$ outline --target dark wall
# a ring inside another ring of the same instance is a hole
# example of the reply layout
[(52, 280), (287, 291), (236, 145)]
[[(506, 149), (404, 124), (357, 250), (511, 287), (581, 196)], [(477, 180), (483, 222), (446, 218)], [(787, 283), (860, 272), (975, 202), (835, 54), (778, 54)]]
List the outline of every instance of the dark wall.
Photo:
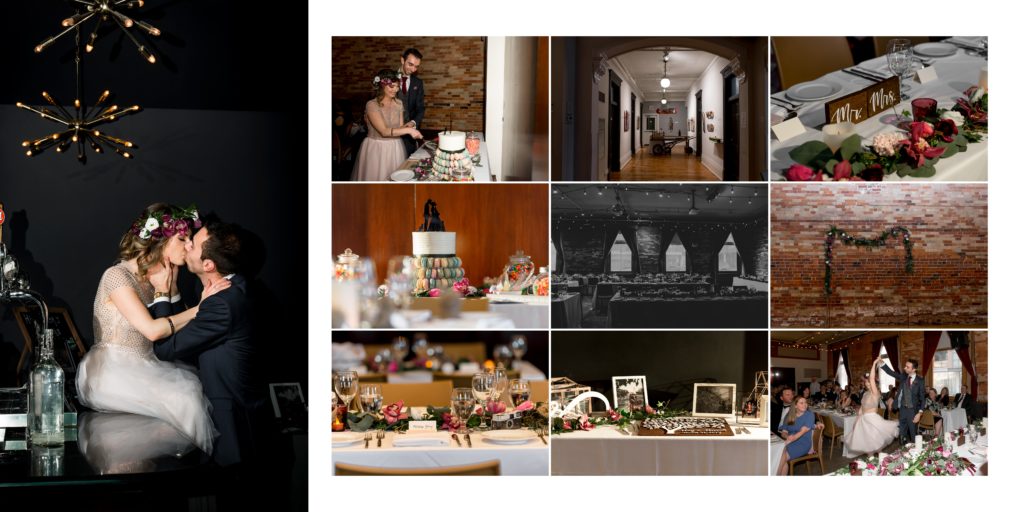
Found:
[[(512, 335), (523, 334), (527, 339), (527, 351), (523, 358), (547, 374), (549, 361), (548, 346), (549, 337), (547, 331), (524, 331), (514, 332), (484, 331), (437, 331), (428, 333), (428, 340), (433, 343), (485, 342), (486, 347), (486, 354), (489, 359), (495, 346), (510, 343)], [(332, 331), (332, 340), (336, 343), (348, 342), (359, 343), (366, 345), (377, 345), (390, 344), (395, 337), (404, 336), (411, 342), (414, 338), (414, 332), (393, 331), (387, 332), (359, 331)], [(372, 357), (376, 351), (367, 347), (367, 356)]]
[[(742, 398), (754, 387), (755, 372), (768, 370), (767, 332), (733, 331), (709, 332), (639, 332), (617, 331), (589, 332), (557, 332), (552, 333), (551, 378), (567, 377), (581, 384), (587, 385), (611, 398), (611, 377), (616, 376), (643, 375), (647, 378), (649, 400), (653, 403), (659, 399), (670, 400), (679, 390), (687, 398), (692, 391), (692, 380), (737, 384), (737, 397)], [(673, 407), (690, 408), (690, 403), (673, 403)], [(687, 382), (683, 388), (673, 388), (672, 383)]]
[[(111, 89), (121, 105), (140, 104), (144, 110), (104, 127), (104, 131), (137, 144), (130, 161), (112, 154), (90, 155), (87, 164), (79, 164), (72, 154), (45, 153), (28, 159), (20, 141), (52, 133), (57, 125), (13, 106), (16, 101), (41, 104), (40, 91), (47, 90), (68, 104), (74, 96), (73, 39), (66, 36), (39, 55), (32, 48), (59, 28), (61, 20), (69, 14), (68, 2), (32, 2), (11, 4), (0, 22), (0, 64), (9, 72), (0, 84), (0, 200), (8, 209), (3, 240), (25, 268), (35, 289), (43, 293), (50, 305), (67, 307), (87, 347), (92, 343), (92, 302), (102, 272), (116, 260), (119, 238), (145, 206), (156, 201), (197, 205), (201, 212), (215, 211), (224, 221), (236, 222), (253, 232), (265, 253), (265, 262), (250, 284), (250, 295), (256, 300), (258, 344), (287, 342), (288, 350), (273, 350), (274, 361), (264, 367), (270, 382), (306, 382), (307, 151), (306, 5), (274, 11), (244, 7), (240, 2), (201, 2), (197, 0), (147, 1), (140, 17), (158, 26), (165, 35), (148, 45), (158, 57), (157, 65), (146, 64), (120, 32), (102, 36), (95, 52), (84, 57), (85, 98), (91, 103), (103, 89)], [(14, 383), (14, 362), (23, 339), (6, 305), (0, 305), (0, 386)]]

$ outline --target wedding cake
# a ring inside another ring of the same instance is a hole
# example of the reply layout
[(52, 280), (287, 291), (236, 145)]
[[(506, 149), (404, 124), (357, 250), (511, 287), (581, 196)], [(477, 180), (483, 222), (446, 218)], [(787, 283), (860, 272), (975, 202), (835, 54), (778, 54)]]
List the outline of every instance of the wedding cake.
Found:
[(433, 178), (442, 181), (473, 181), (472, 172), (473, 164), (466, 148), (466, 133), (459, 131), (441, 132), (438, 137), (438, 149), (432, 160), (431, 173)]
[(415, 293), (426, 291), (436, 288), (441, 289), (450, 288), (465, 277), (461, 259), (456, 256), (456, 232), (444, 232), (444, 225), (439, 216), (434, 202), (430, 198), (424, 207), (424, 223), (419, 230), (412, 233), (413, 252), (416, 270), (416, 282)]

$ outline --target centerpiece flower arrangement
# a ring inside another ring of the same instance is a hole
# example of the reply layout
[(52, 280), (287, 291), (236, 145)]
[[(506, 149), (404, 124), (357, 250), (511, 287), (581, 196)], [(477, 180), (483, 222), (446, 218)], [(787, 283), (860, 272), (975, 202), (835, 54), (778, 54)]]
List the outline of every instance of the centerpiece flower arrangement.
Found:
[[(916, 120), (901, 125), (902, 131), (879, 133), (865, 146), (861, 136), (857, 134), (850, 136), (834, 151), (822, 141), (808, 141), (788, 153), (795, 163), (783, 173), (788, 181), (880, 181), (886, 176), (894, 173), (901, 177), (905, 176), (924, 178), (934, 176), (936, 162), (968, 149), (968, 144), (981, 141), (987, 132), (987, 106), (988, 94), (985, 88), (975, 86), (968, 89), (952, 109), (932, 109), (915, 116)], [(902, 114), (909, 117), (910, 111)]]
[(853, 461), (846, 467), (841, 468), (834, 474), (841, 475), (892, 476), (903, 476), (958, 475), (965, 473), (974, 474), (977, 468), (971, 461), (957, 455), (943, 446), (940, 440), (932, 440), (919, 451), (908, 445), (903, 449), (879, 459), (875, 456)]
[[(356, 432), (379, 430), (402, 432), (407, 431), (410, 419), (408, 413), (404, 412), (404, 401), (399, 401), (382, 408), (380, 413), (365, 412), (349, 414), (347, 424), (349, 429)], [(523, 417), (523, 427), (533, 429), (548, 427), (548, 412), (546, 403), (525, 401), (513, 410), (525, 413)], [(458, 417), (451, 413), (450, 407), (440, 407), (428, 406), (421, 420), (434, 420), (439, 430), (456, 431), (462, 426)], [(465, 426), (470, 429), (480, 426), (482, 416), (505, 412), (506, 408), (501, 402), (489, 402), (486, 411), (479, 407), (468, 419)]]
[[(480, 298), (486, 296), (486, 292), (470, 285), (469, 279), (464, 277), (452, 286), (452, 290), (465, 298)], [(440, 297), (442, 290), (437, 288), (431, 289), (416, 293), (415, 296), (420, 297)]]
[(655, 409), (647, 404), (643, 410), (632, 412), (622, 408), (608, 410), (605, 415), (599, 416), (582, 415), (575, 418), (559, 418), (552, 422), (552, 435), (581, 430), (593, 430), (596, 426), (605, 425), (614, 426), (621, 430), (625, 430), (634, 422), (642, 421), (649, 418), (662, 418), (686, 416), (690, 416), (691, 412), (677, 409), (666, 408), (664, 402), (658, 402)]

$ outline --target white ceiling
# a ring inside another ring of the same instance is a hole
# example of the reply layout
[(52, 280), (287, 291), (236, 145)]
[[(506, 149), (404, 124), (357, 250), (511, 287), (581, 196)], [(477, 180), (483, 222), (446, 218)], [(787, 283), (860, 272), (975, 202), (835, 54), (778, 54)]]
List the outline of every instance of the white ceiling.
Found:
[[(670, 87), (666, 89), (666, 98), (670, 101), (685, 101), (689, 95), (689, 91), (715, 58), (715, 55), (701, 51), (681, 49), (669, 49), (668, 76), (671, 82)], [(663, 73), (663, 48), (657, 51), (639, 50), (619, 55), (614, 59), (633, 79), (647, 101), (660, 100), (662, 93), (660, 83)]]
[[(615, 218), (609, 211), (616, 203), (616, 191), (623, 207), (630, 217), (648, 220), (684, 220), (697, 222), (718, 221), (745, 221), (757, 218), (767, 218), (768, 201), (766, 184), (723, 185), (657, 184), (621, 185), (617, 184), (601, 185), (553, 185), (552, 190), (551, 210), (555, 217), (580, 215), (597, 220)], [(691, 197), (697, 201), (698, 215), (690, 215)]]

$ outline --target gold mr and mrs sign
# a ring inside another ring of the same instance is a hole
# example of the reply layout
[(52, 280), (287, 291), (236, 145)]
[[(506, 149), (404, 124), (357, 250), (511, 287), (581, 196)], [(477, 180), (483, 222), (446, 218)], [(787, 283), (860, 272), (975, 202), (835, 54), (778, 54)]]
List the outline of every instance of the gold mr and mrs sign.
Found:
[(893, 107), (901, 101), (899, 78), (894, 76), (872, 85), (866, 88), (826, 103), (826, 118), (828, 123), (852, 122), (856, 124), (870, 118), (883, 111)]

